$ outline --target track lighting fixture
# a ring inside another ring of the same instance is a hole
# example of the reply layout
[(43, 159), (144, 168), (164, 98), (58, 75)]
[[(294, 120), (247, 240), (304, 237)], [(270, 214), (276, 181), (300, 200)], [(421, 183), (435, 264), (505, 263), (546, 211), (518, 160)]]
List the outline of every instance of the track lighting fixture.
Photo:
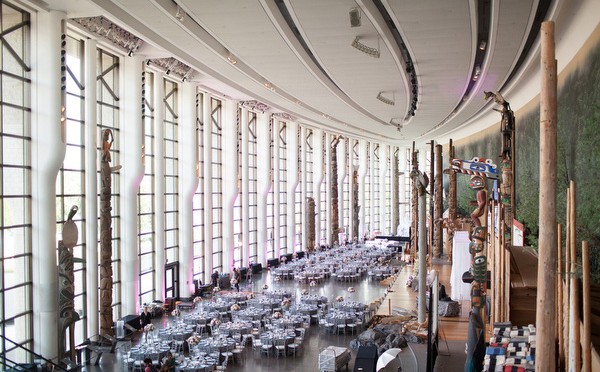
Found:
[(360, 40), (359, 42), (360, 38), (361, 37), (357, 36), (356, 37), (352, 43), (351, 46), (360, 51), (370, 56), (375, 58), (379, 58), (380, 56), (380, 52), (378, 48), (373, 48), (361, 43)]

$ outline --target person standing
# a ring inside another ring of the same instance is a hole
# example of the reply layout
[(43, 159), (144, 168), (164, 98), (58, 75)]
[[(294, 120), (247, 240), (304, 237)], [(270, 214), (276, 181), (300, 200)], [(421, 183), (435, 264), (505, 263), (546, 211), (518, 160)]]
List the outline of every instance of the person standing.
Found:
[(238, 293), (240, 291), (241, 273), (239, 269), (235, 268), (234, 269), (234, 275), (235, 283), (235, 287)]
[(144, 310), (140, 316), (140, 321), (141, 329), (143, 330), (145, 326), (152, 323), (152, 315), (149, 311), (149, 309), (148, 307), (144, 307)]
[(216, 269), (211, 276), (211, 279), (213, 288), (218, 287), (219, 273)]

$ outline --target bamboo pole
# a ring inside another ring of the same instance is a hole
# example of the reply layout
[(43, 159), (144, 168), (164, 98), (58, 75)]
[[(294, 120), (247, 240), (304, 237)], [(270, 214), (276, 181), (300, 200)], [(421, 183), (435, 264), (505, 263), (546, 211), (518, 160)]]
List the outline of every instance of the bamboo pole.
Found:
[(557, 122), (556, 98), (557, 84), (554, 37), (554, 23), (547, 21), (542, 23), (541, 30), (541, 63), (542, 71), (540, 103), (540, 152), (539, 205), (539, 259), (537, 285), (536, 330), (537, 332), (536, 371), (552, 372), (556, 371), (555, 332), (555, 314), (556, 300), (555, 291), (556, 269), (556, 165)]
[(557, 322), (556, 326), (557, 328), (557, 332), (559, 360), (559, 369), (564, 368), (564, 338), (563, 329), (564, 325), (563, 312), (563, 285), (564, 271), (563, 267), (562, 230), (562, 225), (558, 223), (557, 230), (557, 247), (558, 251), (557, 272), (557, 316), (556, 318)]
[(571, 181), (570, 186), (570, 206), (570, 253), (571, 257), (570, 268), (570, 313), (570, 341), (571, 349), (569, 355), (571, 370), (577, 371), (581, 371), (580, 359), (581, 355), (580, 348), (580, 325), (579, 312), (578, 289), (578, 284), (576, 276), (576, 264), (577, 260), (576, 245), (577, 241), (576, 236), (576, 191), (574, 181)]
[(590, 293), (590, 273), (589, 250), (589, 246), (587, 241), (583, 241), (582, 244), (583, 287), (583, 321), (582, 350), (583, 372), (591, 372), (591, 321), (590, 316), (591, 312)]

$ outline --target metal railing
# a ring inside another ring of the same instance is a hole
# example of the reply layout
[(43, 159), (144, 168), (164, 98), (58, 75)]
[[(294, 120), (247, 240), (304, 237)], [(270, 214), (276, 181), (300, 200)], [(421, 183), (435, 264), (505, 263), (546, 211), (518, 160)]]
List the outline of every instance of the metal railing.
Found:
[(5, 335), (0, 335), (0, 337), (3, 341), (4, 345), (7, 342), (14, 345), (18, 348), (23, 350), (32, 356), (31, 360), (34, 362), (16, 362), (9, 359), (6, 355), (6, 350), (4, 349), (0, 357), (0, 365), (11, 368), (15, 371), (24, 371), (31, 370), (30, 367), (25, 367), (28, 365), (43, 365), (42, 371), (67, 371), (65, 368), (44, 357), (25, 347), (4, 336)]

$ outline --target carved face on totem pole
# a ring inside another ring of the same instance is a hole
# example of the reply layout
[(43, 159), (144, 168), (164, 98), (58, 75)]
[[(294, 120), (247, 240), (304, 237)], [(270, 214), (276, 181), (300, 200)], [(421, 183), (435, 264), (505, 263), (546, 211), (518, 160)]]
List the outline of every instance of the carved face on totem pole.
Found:
[(487, 185), (486, 178), (482, 176), (477, 175), (473, 175), (470, 180), (469, 187), (474, 190), (482, 190), (487, 188)]

